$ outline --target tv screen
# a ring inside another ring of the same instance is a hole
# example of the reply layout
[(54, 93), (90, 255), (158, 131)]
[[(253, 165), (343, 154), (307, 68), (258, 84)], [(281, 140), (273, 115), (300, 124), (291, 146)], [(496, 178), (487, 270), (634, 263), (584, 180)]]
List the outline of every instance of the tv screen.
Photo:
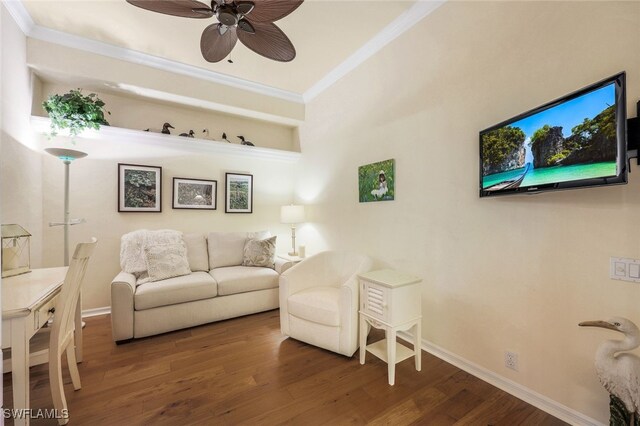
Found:
[(623, 72), (480, 132), (480, 197), (518, 193), (528, 193), (553, 190), (627, 183), (627, 166), (625, 76)]

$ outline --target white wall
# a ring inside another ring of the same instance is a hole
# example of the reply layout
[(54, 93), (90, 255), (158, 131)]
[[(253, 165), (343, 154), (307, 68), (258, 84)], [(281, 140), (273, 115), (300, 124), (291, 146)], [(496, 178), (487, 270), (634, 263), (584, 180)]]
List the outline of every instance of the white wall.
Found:
[[(640, 57), (636, 52), (640, 33), (640, 2), (448, 2), (307, 105), (307, 119), (300, 130), (302, 157), (296, 189), (297, 200), (310, 204), (313, 225), (300, 230), (300, 240), (306, 242), (310, 251), (338, 247), (362, 251), (391, 266), (423, 277), (423, 338), (455, 354), (606, 424), (608, 417), (608, 398), (594, 374), (593, 359), (598, 343), (613, 333), (577, 327), (579, 321), (623, 315), (640, 324), (640, 285), (609, 280), (609, 256), (640, 257), (640, 229), (636, 226), (640, 211), (640, 168), (633, 165), (629, 185), (483, 200), (478, 197), (478, 131), (620, 71), (627, 70), (629, 111), (635, 116), (635, 103), (640, 97)], [(396, 158), (396, 201), (358, 204), (357, 166), (391, 158)], [(503, 359), (505, 349), (519, 353), (520, 372), (505, 369)]]
[(31, 244), (31, 263), (33, 267), (41, 266), (42, 250), (42, 176), (41, 155), (31, 149), (37, 145), (29, 129), (29, 119), (31, 108), (31, 94), (32, 78), (26, 63), (26, 38), (3, 5), (0, 9), (2, 37), (1, 54), (1, 82), (0, 95), (1, 103), (0, 166), (1, 170), (0, 179), (1, 183), (0, 194), (0, 222), (5, 223), (18, 223), (32, 233)]

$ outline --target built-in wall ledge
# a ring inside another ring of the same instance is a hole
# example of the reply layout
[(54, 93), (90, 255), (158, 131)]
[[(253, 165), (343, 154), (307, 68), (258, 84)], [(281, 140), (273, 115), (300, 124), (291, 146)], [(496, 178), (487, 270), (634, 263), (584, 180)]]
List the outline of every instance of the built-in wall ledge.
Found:
[[(99, 131), (88, 130), (71, 142), (69, 137), (59, 135), (47, 142), (47, 146), (55, 144), (55, 139), (60, 139), (67, 143), (74, 144), (73, 148), (87, 152), (92, 158), (101, 159), (143, 158), (192, 155), (196, 154), (227, 155), (287, 162), (296, 162), (302, 155), (298, 152), (236, 144), (223, 141), (217, 141), (205, 139), (183, 137), (158, 133), (127, 129), (110, 126), (102, 126)], [(34, 131), (41, 134), (48, 134), (50, 130), (50, 121), (49, 117), (31, 116), (31, 126)]]

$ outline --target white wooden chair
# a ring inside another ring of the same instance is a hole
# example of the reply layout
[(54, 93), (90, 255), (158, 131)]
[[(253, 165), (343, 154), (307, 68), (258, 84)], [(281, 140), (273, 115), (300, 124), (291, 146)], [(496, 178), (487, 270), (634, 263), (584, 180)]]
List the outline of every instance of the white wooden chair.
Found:
[[(81, 389), (81, 382), (76, 360), (74, 332), (75, 328), (74, 317), (79, 299), (80, 291), (89, 259), (93, 252), (98, 241), (93, 237), (90, 243), (81, 243), (77, 245), (68, 269), (60, 294), (56, 303), (52, 326), (50, 327), (49, 348), (49, 378), (54, 407), (59, 413), (67, 409), (67, 405), (63, 386), (61, 357), (66, 351), (67, 363), (75, 391)], [(59, 424), (64, 425), (70, 419), (59, 419)]]

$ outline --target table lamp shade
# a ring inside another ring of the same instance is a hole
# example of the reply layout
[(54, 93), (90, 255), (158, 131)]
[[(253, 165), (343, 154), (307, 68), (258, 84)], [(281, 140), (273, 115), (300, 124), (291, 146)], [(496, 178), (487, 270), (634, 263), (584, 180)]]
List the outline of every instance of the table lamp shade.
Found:
[(290, 205), (286, 206), (281, 206), (281, 223), (290, 224), (295, 224), (304, 222), (304, 206), (300, 205)]

